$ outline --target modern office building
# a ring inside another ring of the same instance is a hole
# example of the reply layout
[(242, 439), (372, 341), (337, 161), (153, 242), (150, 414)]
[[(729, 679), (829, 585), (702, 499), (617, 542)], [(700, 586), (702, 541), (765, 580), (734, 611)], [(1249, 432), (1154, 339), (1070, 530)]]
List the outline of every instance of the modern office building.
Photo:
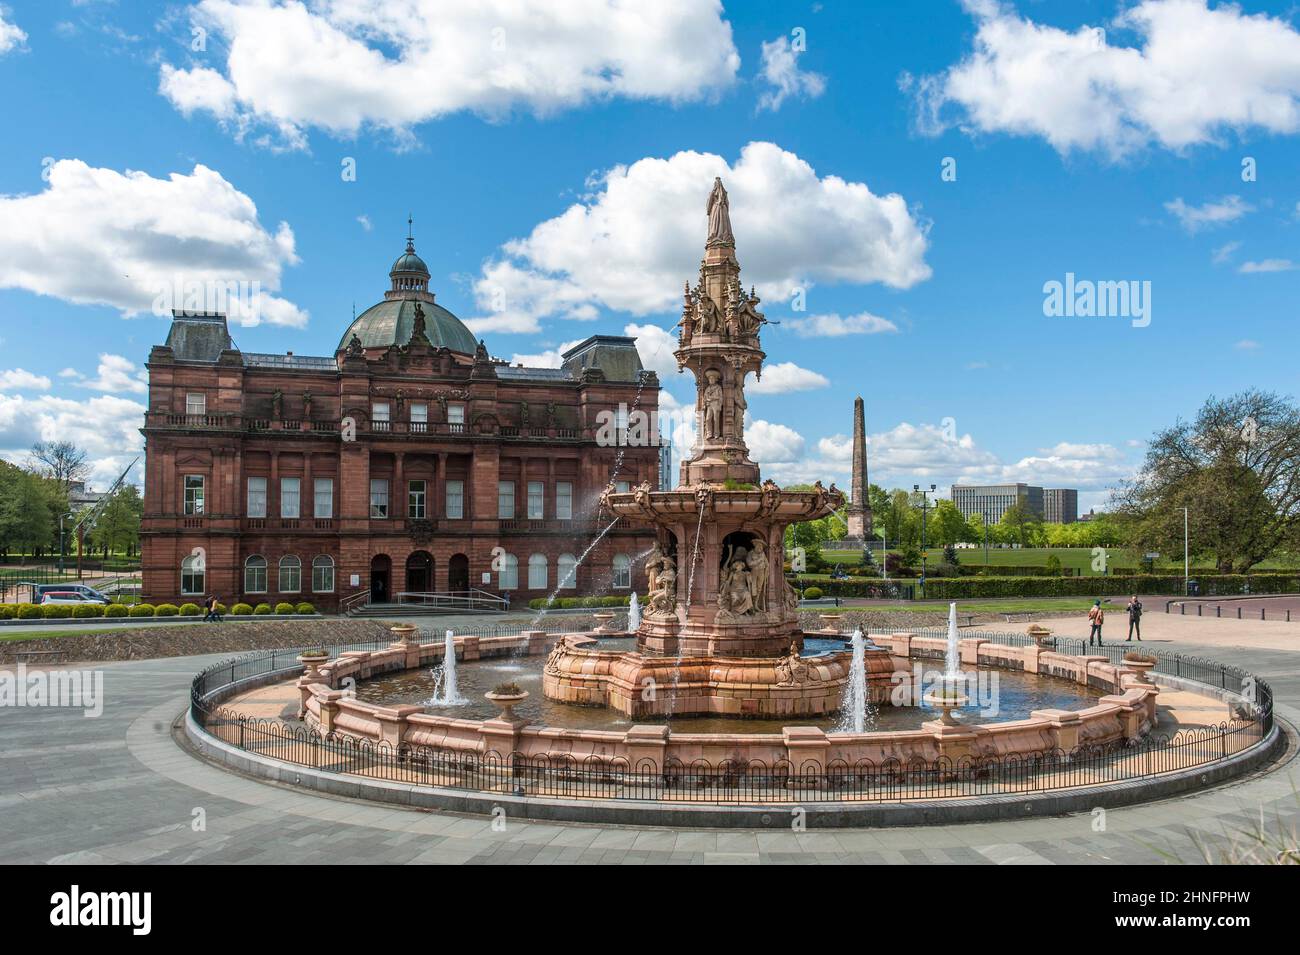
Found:
[(981, 514), (988, 524), (999, 522), (1006, 511), (1015, 505), (1042, 519), (1044, 511), (1044, 492), (1042, 488), (1021, 483), (981, 486), (952, 485), (952, 500), (964, 516), (968, 518), (974, 514)]
[(1078, 493), (1077, 489), (1057, 488), (1049, 488), (1044, 490), (1044, 518), (1045, 522), (1066, 524), (1076, 522), (1078, 518)]

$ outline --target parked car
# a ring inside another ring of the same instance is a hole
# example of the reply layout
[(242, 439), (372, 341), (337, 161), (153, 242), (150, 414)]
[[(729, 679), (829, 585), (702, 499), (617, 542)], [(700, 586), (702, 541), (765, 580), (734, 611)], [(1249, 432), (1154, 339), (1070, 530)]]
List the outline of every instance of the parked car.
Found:
[(51, 592), (80, 594), (89, 599), (89, 602), (108, 604), (112, 602), (111, 598), (101, 592), (82, 584), (68, 583), (66, 584), (41, 584), (34, 587), (34, 602), (41, 603), (45, 594)]
[(46, 590), (40, 597), (41, 605), (62, 604), (74, 605), (79, 604), (106, 604), (111, 603), (108, 599), (93, 591), (86, 593), (79, 590)]

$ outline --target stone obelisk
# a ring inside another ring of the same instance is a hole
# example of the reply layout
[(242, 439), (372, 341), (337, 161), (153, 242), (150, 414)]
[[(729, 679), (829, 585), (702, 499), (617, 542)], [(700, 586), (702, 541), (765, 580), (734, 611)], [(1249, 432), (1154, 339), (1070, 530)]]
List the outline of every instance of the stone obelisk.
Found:
[(864, 546), (872, 537), (873, 525), (869, 494), (868, 471), (865, 426), (865, 414), (863, 397), (858, 396), (854, 403), (853, 444), (851, 484), (851, 501), (847, 508), (847, 534), (844, 543), (856, 547)]

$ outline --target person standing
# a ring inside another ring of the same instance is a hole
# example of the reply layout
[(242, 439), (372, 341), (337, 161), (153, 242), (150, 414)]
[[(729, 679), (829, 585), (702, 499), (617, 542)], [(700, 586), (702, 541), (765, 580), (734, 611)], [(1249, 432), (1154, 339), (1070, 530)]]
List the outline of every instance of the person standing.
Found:
[(1131, 641), (1136, 633), (1137, 641), (1141, 643), (1140, 628), (1140, 620), (1143, 608), (1141, 603), (1135, 594), (1131, 599), (1126, 608), (1129, 622), (1129, 630), (1126, 642)]
[(1093, 645), (1093, 639), (1095, 638), (1097, 647), (1102, 646), (1102, 628), (1104, 620), (1104, 612), (1102, 608), (1100, 599), (1098, 599), (1090, 609), (1087, 616), (1090, 623), (1089, 647)]

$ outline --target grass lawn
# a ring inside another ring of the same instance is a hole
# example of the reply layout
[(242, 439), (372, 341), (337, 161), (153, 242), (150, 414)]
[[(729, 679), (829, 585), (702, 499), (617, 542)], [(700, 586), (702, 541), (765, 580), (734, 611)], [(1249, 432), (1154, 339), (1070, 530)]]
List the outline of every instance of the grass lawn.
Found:
[[(957, 613), (998, 614), (1052, 612), (1078, 612), (1083, 615), (1093, 603), (1093, 598), (1049, 598), (1038, 600), (1017, 598), (1004, 600), (957, 600)], [(889, 604), (886, 609), (890, 612), (917, 613), (947, 612), (948, 602), (919, 601), (899, 604)], [(879, 606), (873, 603), (856, 604), (850, 599), (844, 602), (845, 608)], [(1111, 598), (1102, 598), (1104, 606), (1114, 606)]]

